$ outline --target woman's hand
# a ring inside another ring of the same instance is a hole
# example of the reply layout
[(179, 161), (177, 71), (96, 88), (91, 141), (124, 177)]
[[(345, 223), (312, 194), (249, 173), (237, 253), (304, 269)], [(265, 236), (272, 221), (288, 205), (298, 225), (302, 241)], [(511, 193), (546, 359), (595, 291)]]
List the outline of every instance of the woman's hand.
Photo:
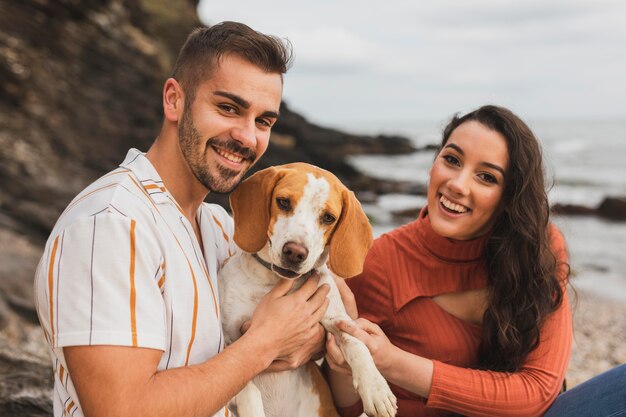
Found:
[[(393, 363), (394, 353), (398, 350), (390, 341), (381, 328), (377, 325), (364, 318), (359, 318), (353, 323), (343, 321), (337, 322), (337, 328), (342, 331), (358, 339), (364, 343), (370, 352), (377, 367), (383, 375), (390, 369)], [(341, 368), (346, 368), (345, 360), (342, 355), (339, 359), (335, 352), (332, 358), (335, 365)], [(329, 347), (327, 342), (327, 353)]]
[(328, 331), (327, 335), (326, 348), (326, 361), (330, 369), (338, 373), (346, 375), (351, 375), (351, 369), (339, 347), (336, 342), (334, 335)]
[[(342, 331), (358, 339), (364, 343), (370, 352), (377, 367), (383, 375), (391, 367), (393, 360), (393, 353), (397, 348), (392, 344), (379, 326), (363, 318), (359, 318), (353, 323), (345, 321), (341, 321), (337, 323), (337, 328)], [(351, 369), (344, 357), (332, 334), (329, 333), (327, 338), (326, 347), (326, 357), (329, 367), (336, 372), (349, 375), (351, 374)]]
[[(359, 318), (353, 323), (342, 321), (336, 324), (338, 329), (358, 339), (364, 343), (370, 352), (377, 368), (387, 381), (425, 398), (429, 397), (432, 380), (434, 365), (433, 361), (405, 351), (393, 345), (379, 326), (363, 318)], [(329, 336), (326, 346), (327, 352), (326, 358), (330, 369), (334, 371), (340, 383), (333, 384), (333, 392), (336, 397), (340, 386), (343, 387), (343, 406), (352, 404), (358, 399), (355, 395), (345, 394), (348, 383), (344, 379), (351, 371), (334, 339)]]

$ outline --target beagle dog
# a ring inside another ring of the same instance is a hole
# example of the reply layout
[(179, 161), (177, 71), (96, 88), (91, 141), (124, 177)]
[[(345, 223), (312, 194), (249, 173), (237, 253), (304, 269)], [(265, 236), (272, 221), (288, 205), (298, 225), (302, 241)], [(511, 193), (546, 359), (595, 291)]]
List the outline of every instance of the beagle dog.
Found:
[[(325, 329), (333, 334), (352, 369), (353, 383), (362, 399), (365, 413), (371, 416), (391, 417), (396, 415), (396, 400), (384, 378), (376, 368), (368, 349), (361, 341), (336, 329), (335, 324), (339, 320), (351, 321), (345, 310), (330, 270), (342, 278), (353, 277), (361, 272), (364, 258), (372, 243), (372, 233), (370, 224), (354, 194), (329, 172), (305, 163), (292, 163), (259, 171), (241, 183), (231, 195), (230, 201), (235, 223), (234, 239), (241, 250), (229, 260), (219, 274), (218, 283), (222, 321), (226, 344), (231, 343), (240, 337), (242, 324), (251, 317), (258, 301), (282, 279), (296, 280), (294, 288), (301, 286), (314, 269), (321, 275), (320, 284), (329, 284), (329, 306), (321, 322)], [(337, 416), (329, 389), (317, 366), (312, 361), (294, 370), (257, 375), (233, 400), (239, 417)]]

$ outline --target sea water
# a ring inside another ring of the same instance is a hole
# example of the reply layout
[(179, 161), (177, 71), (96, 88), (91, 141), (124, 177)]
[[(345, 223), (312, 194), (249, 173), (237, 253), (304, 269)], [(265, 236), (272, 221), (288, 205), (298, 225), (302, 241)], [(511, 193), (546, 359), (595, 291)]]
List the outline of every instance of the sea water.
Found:
[[(530, 121), (529, 125), (542, 144), (549, 190), (550, 203), (575, 204), (595, 208), (608, 196), (626, 197), (626, 120), (588, 121), (577, 120), (573, 121)], [(593, 216), (553, 216), (553, 220), (565, 235), (568, 246), (574, 286), (606, 297), (626, 302), (626, 221), (612, 221)], [(432, 151), (420, 151), (412, 154), (393, 156), (354, 156), (349, 161), (360, 170), (373, 176), (390, 179), (428, 182), (428, 171), (435, 155)], [(351, 125), (343, 126), (347, 131), (371, 134), (400, 134), (411, 139), (418, 149), (430, 144), (439, 144), (444, 122), (421, 122), (390, 125)], [(364, 208), (374, 220), (374, 234), (378, 235), (399, 226), (390, 212), (422, 206), (426, 203), (423, 196), (396, 195), (385, 195), (374, 204), (365, 204)]]

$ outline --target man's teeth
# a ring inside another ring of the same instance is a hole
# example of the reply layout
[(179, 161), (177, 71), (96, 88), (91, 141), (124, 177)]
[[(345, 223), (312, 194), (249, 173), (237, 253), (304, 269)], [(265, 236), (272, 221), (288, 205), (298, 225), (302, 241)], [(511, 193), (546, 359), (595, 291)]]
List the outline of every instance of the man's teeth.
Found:
[(225, 151), (221, 149), (215, 149), (218, 154), (232, 162), (237, 163), (241, 163), (243, 160), (243, 158), (231, 153)]
[(469, 210), (465, 207), (459, 204), (454, 203), (446, 198), (443, 194), (440, 199), (440, 202), (447, 208), (453, 211), (460, 213), (464, 213), (468, 211)]

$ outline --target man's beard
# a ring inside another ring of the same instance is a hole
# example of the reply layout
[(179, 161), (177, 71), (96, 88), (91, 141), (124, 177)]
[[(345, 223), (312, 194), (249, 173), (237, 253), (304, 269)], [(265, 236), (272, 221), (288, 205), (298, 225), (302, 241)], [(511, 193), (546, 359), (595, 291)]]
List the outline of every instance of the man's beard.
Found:
[[(256, 159), (256, 153), (251, 149), (242, 147), (235, 140), (224, 140), (214, 137), (204, 141), (194, 125), (188, 106), (186, 106), (181, 119), (178, 130), (181, 150), (187, 163), (197, 180), (205, 186), (209, 191), (221, 194), (226, 194), (231, 192), (239, 183), (244, 175)], [(213, 145), (217, 145), (218, 147), (241, 156), (247, 161), (251, 161), (248, 166), (240, 171), (235, 171), (227, 168), (219, 164), (216, 165), (217, 173), (211, 174), (207, 161), (206, 154)], [(204, 146), (204, 153), (200, 152)]]

